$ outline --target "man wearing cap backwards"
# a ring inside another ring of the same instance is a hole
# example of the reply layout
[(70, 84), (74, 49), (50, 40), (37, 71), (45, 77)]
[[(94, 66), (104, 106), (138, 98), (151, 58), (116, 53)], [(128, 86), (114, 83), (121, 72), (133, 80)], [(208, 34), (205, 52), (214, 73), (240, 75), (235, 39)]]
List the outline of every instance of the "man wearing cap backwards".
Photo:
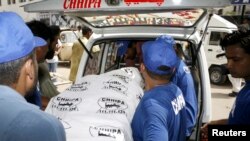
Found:
[(135, 141), (145, 141), (143, 140), (152, 141), (182, 141), (186, 139), (186, 118), (185, 101), (181, 91), (177, 86), (170, 81), (172, 75), (175, 71), (178, 59), (175, 52), (173, 48), (168, 46), (172, 46), (174, 41), (172, 40), (165, 41), (161, 40), (151, 41), (145, 42), (142, 46), (143, 63), (140, 65), (140, 69), (143, 76), (145, 80), (145, 86), (146, 90), (137, 108), (132, 121), (132, 125), (133, 137)]
[(63, 125), (54, 117), (41, 111), (37, 106), (27, 103), (24, 96), (34, 91), (37, 80), (37, 64), (35, 51), (34, 49), (39, 46), (43, 46), (47, 43), (42, 38), (34, 37), (32, 33), (21, 18), (21, 17), (12, 12), (0, 12), (0, 25), (1, 29), (0, 36), (0, 107), (1, 116), (0, 114), (0, 140), (3, 141), (65, 141), (66, 139)]
[[(185, 62), (178, 57), (177, 61), (177, 65), (176, 70), (171, 79), (171, 83), (172, 82), (178, 86), (181, 90), (185, 99), (187, 116), (186, 121), (187, 128), (186, 131), (186, 135), (188, 138), (191, 134), (194, 127), (195, 126), (198, 112), (198, 104), (195, 90), (193, 78), (188, 67), (189, 66), (186, 66)], [(174, 49), (174, 45), (176, 47), (175, 41), (174, 40), (171, 36), (167, 35), (163, 35), (159, 37), (155, 40), (161, 40), (165, 42), (169, 42), (170, 41), (172, 42), (172, 46), (167, 46)]]

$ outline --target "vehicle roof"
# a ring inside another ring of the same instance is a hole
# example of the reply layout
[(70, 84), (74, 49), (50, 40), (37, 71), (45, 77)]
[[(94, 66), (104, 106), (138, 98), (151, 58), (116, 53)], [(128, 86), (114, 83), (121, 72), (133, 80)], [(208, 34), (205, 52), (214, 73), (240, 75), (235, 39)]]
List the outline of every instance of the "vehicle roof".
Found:
[[(104, 36), (108, 34), (110, 35), (119, 33), (120, 34), (125, 33), (124, 36), (125, 38), (125, 34), (135, 33), (145, 35), (145, 25), (141, 26), (119, 27), (115, 27), (113, 26), (109, 28), (99, 29), (94, 27), (94, 29), (92, 24), (87, 23), (85, 18), (92, 16), (114, 15), (121, 14), (133, 14), (158, 12), (167, 11), (171, 11), (179, 9), (190, 9), (206, 7), (222, 7), (226, 5), (230, 5), (230, 0), (199, 0), (199, 2), (196, 0), (133, 0), (125, 0), (123, 1), (119, 0), (114, 2), (120, 2), (116, 5), (112, 5), (109, 0), (100, 0), (96, 1), (88, 0), (83, 1), (81, 0), (44, 0), (44, 1), (32, 3), (33, 4), (24, 5), (24, 10), (28, 12), (57, 12), (63, 15), (69, 15), (82, 22), (86, 26), (90, 27), (94, 33), (101, 34)], [(202, 18), (198, 18), (195, 20), (199, 21), (186, 28), (182, 28), (170, 27), (169, 28), (158, 26), (151, 26), (150, 28), (146, 27), (147, 29), (147, 33), (156, 35), (161, 34), (168, 33), (174, 37), (182, 39), (196, 38), (198, 42), (201, 38), (201, 34), (205, 27), (204, 27), (207, 17)], [(200, 17), (203, 15), (201, 13)]]
[(125, 1), (118, 0), (113, 3), (109, 0), (95, 0), (97, 1), (89, 0), (83, 0), (85, 1), (79, 0), (43, 0), (43, 1), (31, 3), (23, 6), (26, 12), (58, 12), (71, 14), (75, 14), (83, 16), (88, 16), (108, 14), (121, 13), (125, 14), (133, 12), (138, 13), (141, 11), (148, 12), (157, 10), (178, 9), (203, 8), (223, 7), (227, 6), (231, 4), (231, 0), (199, 0), (199, 2), (196, 0), (123, 0)]

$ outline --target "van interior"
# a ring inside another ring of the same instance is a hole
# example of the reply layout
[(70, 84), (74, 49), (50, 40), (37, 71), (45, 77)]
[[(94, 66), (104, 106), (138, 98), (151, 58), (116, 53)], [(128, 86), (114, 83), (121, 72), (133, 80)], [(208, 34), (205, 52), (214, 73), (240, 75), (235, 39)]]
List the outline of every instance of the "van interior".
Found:
[[(108, 39), (106, 40), (102, 40), (98, 41), (92, 46), (91, 51), (92, 49), (91, 55), (92, 53), (93, 58), (88, 57), (84, 71), (81, 76), (85, 76), (91, 74), (100, 74), (101, 72), (102, 65), (105, 65), (105, 69), (104, 72), (107, 72), (124, 67), (135, 67), (139, 68), (140, 63), (143, 61), (142, 56), (141, 47), (144, 42), (153, 40), (155, 39)], [(190, 70), (192, 74), (195, 86), (199, 107), (200, 107), (199, 112), (201, 112), (202, 107), (201, 101), (202, 101), (200, 78), (198, 67), (197, 68), (198, 63), (195, 63), (194, 60), (196, 52), (195, 48), (193, 44), (187, 41), (180, 40), (176, 40), (175, 50), (178, 56), (186, 63)], [(197, 125), (190, 139), (197, 139), (199, 132), (200, 122), (198, 121), (201, 117), (197, 117)], [(93, 53), (93, 48), (98, 46), (99, 50)], [(200, 114), (198, 113), (198, 115), (202, 115)]]
[[(97, 46), (99, 47), (99, 51), (94, 52), (92, 51), (93, 58), (88, 58), (85, 69), (82, 76), (88, 75), (91, 74), (100, 74), (101, 65), (104, 61), (105, 67), (105, 72), (106, 72), (124, 67), (137, 67), (139, 70), (139, 64), (143, 61), (142, 59), (142, 55), (141, 48), (143, 43), (147, 41), (154, 40), (152, 39), (141, 39), (137, 40), (133, 39), (116, 39), (112, 40), (108, 39), (110, 40), (104, 40), (96, 42), (94, 46), (92, 47)], [(176, 41), (176, 47), (175, 47), (177, 55), (190, 67), (192, 67), (192, 55), (193, 53), (192, 48), (189, 42), (185, 41)], [(104, 54), (104, 50), (108, 50), (106, 60), (102, 60)]]

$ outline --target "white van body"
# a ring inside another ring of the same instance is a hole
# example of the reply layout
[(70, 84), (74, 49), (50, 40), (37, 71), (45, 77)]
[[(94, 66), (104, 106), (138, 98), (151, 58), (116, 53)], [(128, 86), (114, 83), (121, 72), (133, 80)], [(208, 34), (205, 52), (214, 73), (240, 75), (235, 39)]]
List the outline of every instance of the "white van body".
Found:
[[(111, 27), (100, 29), (93, 29), (93, 33), (88, 42), (87, 47), (90, 51), (95, 44), (104, 40), (106, 44), (98, 44), (101, 48), (105, 47), (102, 51), (103, 51), (102, 56), (99, 54), (98, 60), (96, 64), (100, 63), (100, 68), (94, 70), (94, 74), (98, 74), (104, 73), (118, 68), (119, 64), (115, 64), (109, 65), (111, 58), (113, 58), (112, 54), (116, 54), (118, 52), (110, 52), (110, 45), (111, 47), (114, 39), (127, 39), (131, 40), (142, 39), (147, 39), (151, 40), (161, 35), (166, 34), (173, 36), (176, 40), (180, 41), (184, 41), (190, 43), (194, 48), (198, 49), (198, 44), (202, 37), (199, 31), (204, 31), (206, 24), (208, 21), (208, 15), (204, 15), (204, 16), (199, 22), (197, 26), (197, 31), (195, 31), (193, 27), (189, 28), (178, 28), (174, 29), (170, 28), (170, 29), (163, 27), (152, 27), (154, 26), (146, 27), (141, 26), (117, 27)], [(193, 134), (190, 140), (199, 140), (199, 131), (202, 124), (210, 121), (212, 117), (211, 104), (211, 90), (209, 78), (209, 75), (204, 47), (202, 46), (199, 51), (193, 54), (197, 54), (197, 62), (196, 60), (198, 70), (197, 72), (199, 76), (198, 81), (196, 85), (197, 89), (198, 104), (201, 111), (199, 112), (199, 116), (197, 120), (198, 122)], [(78, 84), (85, 75), (92, 74), (87, 71), (89, 64), (92, 64), (89, 56), (85, 50), (82, 56), (77, 75), (76, 80)], [(112, 43), (108, 44), (110, 39)]]
[(218, 15), (214, 14), (213, 14), (207, 28), (207, 34), (205, 38), (204, 45), (206, 55), (207, 59), (208, 68), (209, 68), (210, 79), (211, 83), (216, 84), (222, 84), (226, 81), (227, 77), (227, 75), (225, 75), (223, 70), (225, 70), (225, 65), (227, 62), (227, 60), (225, 56), (223, 56), (217, 57), (217, 55), (224, 53), (220, 45), (220, 39), (224, 37), (227, 34), (237, 30), (237, 26)]
[[(93, 47), (97, 45), (100, 47), (100, 52), (90, 54), (94, 57), (91, 59), (86, 50), (84, 51), (81, 60), (77, 75), (76, 82), (77, 83), (88, 74), (101, 74), (118, 68), (122, 66), (120, 62), (116, 60), (118, 47), (116, 46), (116, 42), (122, 40), (144, 40), (142, 41), (153, 40), (160, 35), (167, 34), (173, 36), (176, 41), (177, 42), (183, 45), (188, 44), (189, 63), (188, 65), (192, 71), (192, 73), (195, 83), (199, 109), (196, 126), (190, 140), (200, 140), (200, 128), (203, 124), (208, 122), (212, 119), (211, 102), (211, 91), (206, 53), (205, 42), (203, 37), (210, 18), (208, 11), (205, 9), (194, 9), (194, 8), (217, 7), (222, 7), (230, 4), (230, 0), (198, 0), (191, 0), (179, 1), (179, 2), (167, 0), (143, 1), (143, 0), (133, 3), (128, 3), (129, 0), (121, 1), (115, 1), (114, 6), (109, 0), (91, 1), (83, 1), (88, 4), (82, 5), (75, 5), (74, 1), (64, 0), (49, 0), (36, 3), (25, 5), (24, 8), (27, 12), (57, 12), (66, 15), (72, 16), (84, 25), (92, 29), (93, 33), (90, 38), (86, 46), (87, 50), (91, 51)], [(140, 13), (144, 14), (144, 13), (148, 14), (147, 20), (152, 20), (157, 21), (161, 18), (169, 21), (170, 26), (162, 24), (152, 25), (140, 25), (137, 23), (144, 20), (137, 17)], [(127, 19), (131, 20), (131, 15), (134, 24), (124, 24), (120, 25), (120, 21), (126, 21), (118, 18), (124, 18), (124, 14)], [(165, 19), (161, 17), (165, 16), (170, 16)], [(192, 20), (197, 14), (198, 10), (198, 16)], [(163, 12), (170, 12), (170, 15)], [(186, 17), (187, 13), (187, 11), (190, 15)], [(119, 23), (112, 25), (115, 22)], [(180, 21), (181, 25), (177, 22)], [(81, 1), (75, 1), (79, 3)], [(89, 70), (88, 68), (94, 68)]]

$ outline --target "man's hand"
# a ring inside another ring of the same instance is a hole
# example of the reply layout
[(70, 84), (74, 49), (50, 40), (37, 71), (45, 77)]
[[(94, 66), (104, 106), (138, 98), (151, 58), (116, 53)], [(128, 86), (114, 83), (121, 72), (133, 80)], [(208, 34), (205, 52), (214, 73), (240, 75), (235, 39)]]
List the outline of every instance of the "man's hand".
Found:
[(227, 124), (227, 121), (229, 120), (225, 119), (220, 119), (222, 120), (218, 120), (212, 121), (203, 125), (201, 128), (201, 141), (208, 141), (208, 125), (223, 125)]

